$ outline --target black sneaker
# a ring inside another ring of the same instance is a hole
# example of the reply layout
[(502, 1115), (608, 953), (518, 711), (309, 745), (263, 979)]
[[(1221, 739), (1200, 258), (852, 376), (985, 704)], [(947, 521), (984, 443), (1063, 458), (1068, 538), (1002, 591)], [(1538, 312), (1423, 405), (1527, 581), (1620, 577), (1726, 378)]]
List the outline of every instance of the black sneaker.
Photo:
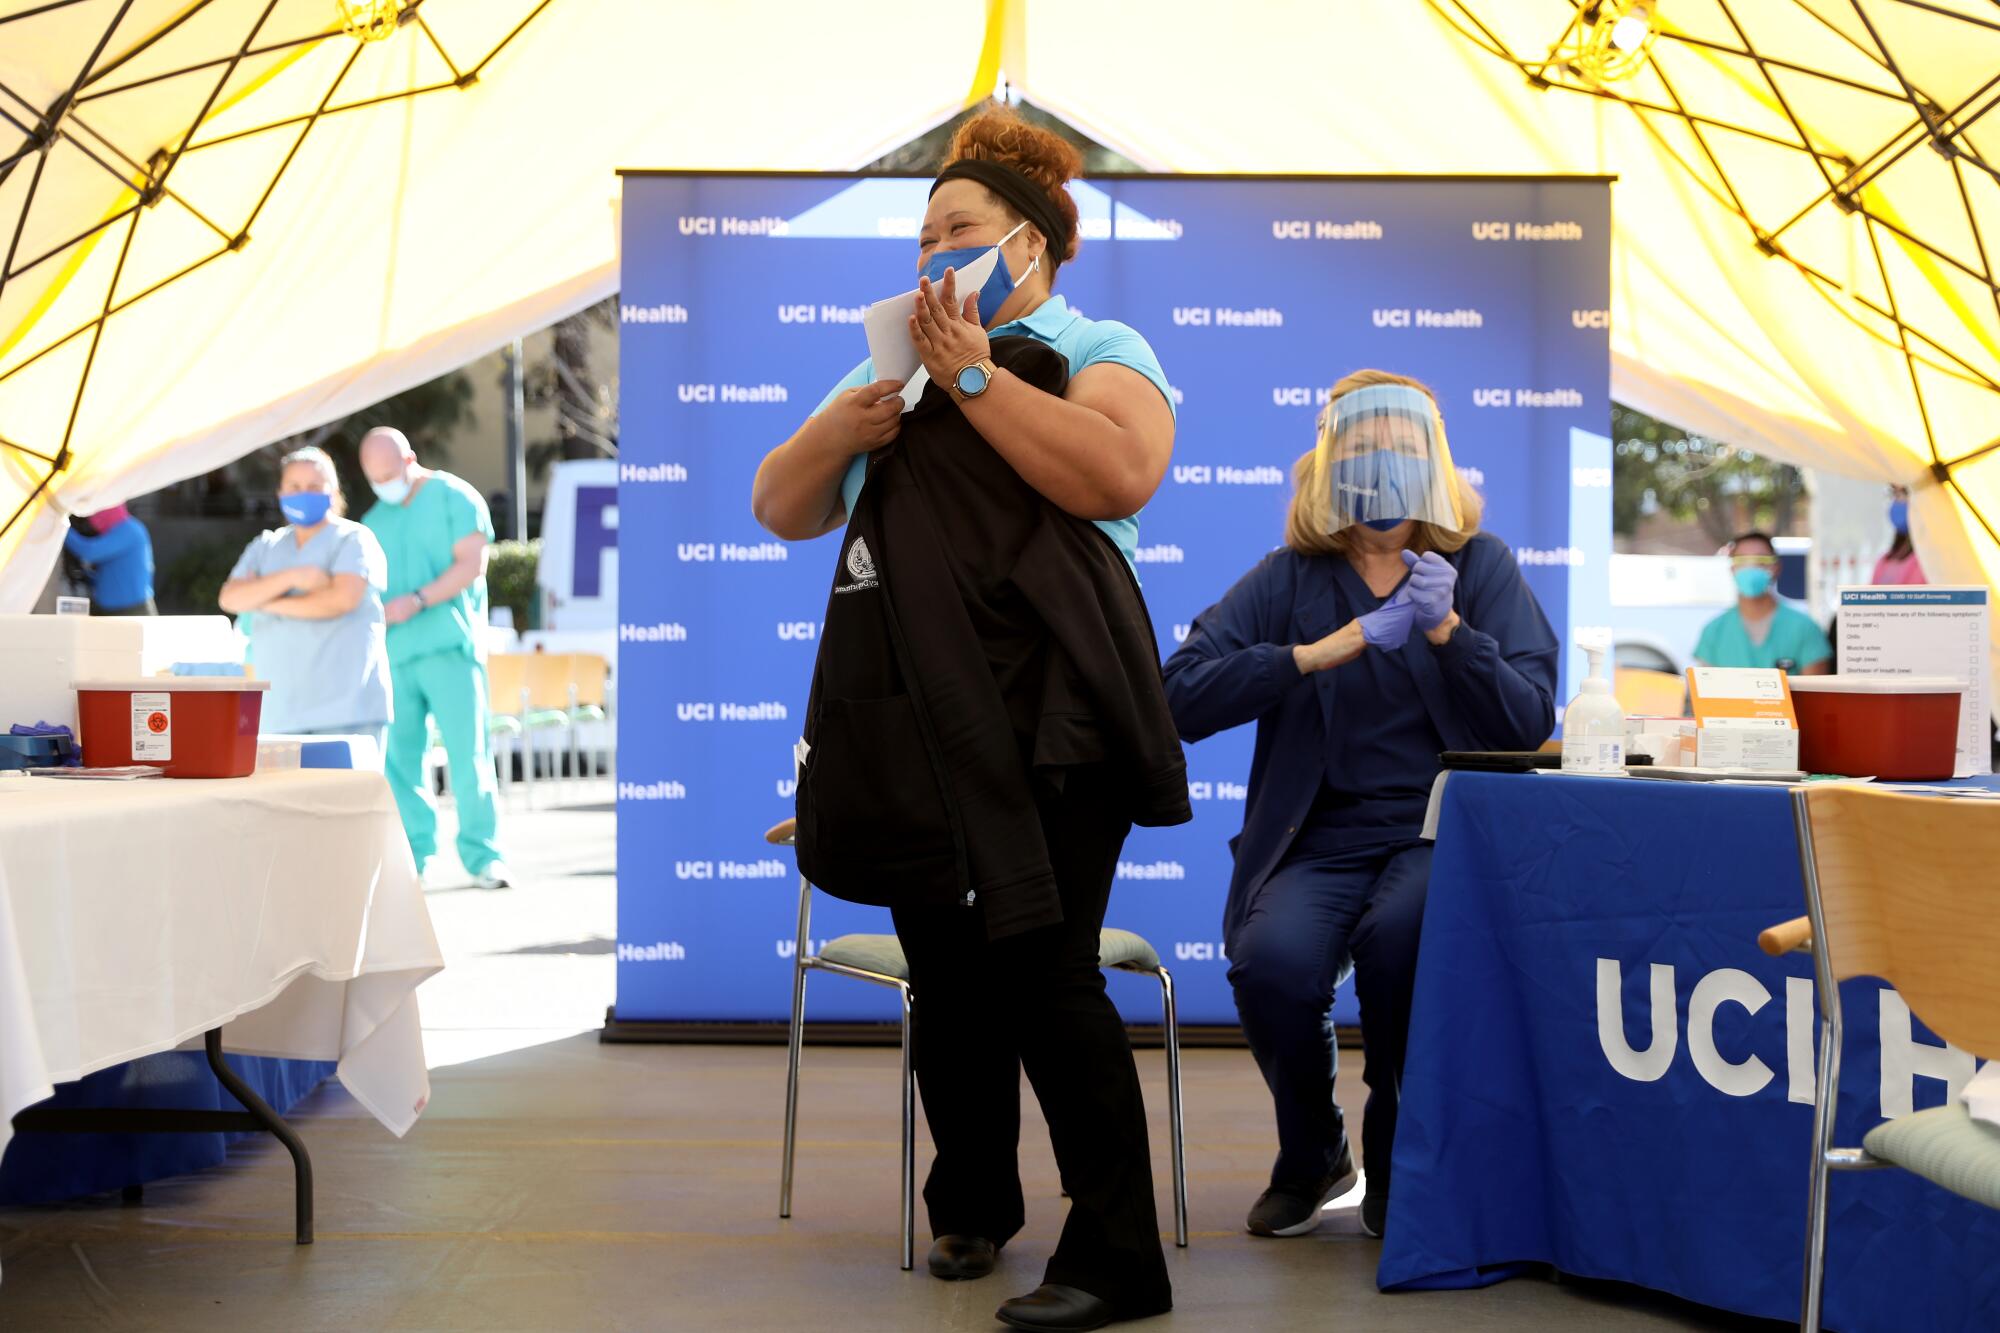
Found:
[(1381, 1239), (1385, 1232), (1388, 1202), (1386, 1189), (1379, 1189), (1371, 1183), (1364, 1195), (1359, 1212), (1361, 1228), (1370, 1238)]
[(1316, 1186), (1299, 1191), (1275, 1185), (1264, 1192), (1250, 1211), (1246, 1225), (1249, 1234), (1271, 1238), (1300, 1236), (1310, 1233), (1320, 1225), (1323, 1207), (1353, 1187), (1357, 1176), (1350, 1149), (1344, 1144), (1332, 1171)]

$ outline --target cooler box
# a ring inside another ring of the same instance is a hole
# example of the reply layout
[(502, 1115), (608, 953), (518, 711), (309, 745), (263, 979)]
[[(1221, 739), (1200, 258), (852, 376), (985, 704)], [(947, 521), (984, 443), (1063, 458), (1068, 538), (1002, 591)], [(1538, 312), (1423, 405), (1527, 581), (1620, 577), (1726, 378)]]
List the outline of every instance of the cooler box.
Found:
[(270, 681), (211, 677), (155, 677), (76, 683), (84, 766), (115, 767), (140, 764), (160, 766), (167, 777), (190, 778), (249, 777), (256, 769), (262, 693), (270, 688)]
[(104, 617), (0, 614), (0, 733), (16, 723), (29, 724), (42, 721), (78, 729), (76, 682), (80, 680), (120, 680), (143, 676), (144, 628), (139, 617)]
[(1954, 776), (1963, 682), (1941, 677), (1872, 677), (1834, 675), (1791, 677), (1790, 682), (1800, 733), (1800, 765), (1806, 772), (1907, 781), (1934, 781)]

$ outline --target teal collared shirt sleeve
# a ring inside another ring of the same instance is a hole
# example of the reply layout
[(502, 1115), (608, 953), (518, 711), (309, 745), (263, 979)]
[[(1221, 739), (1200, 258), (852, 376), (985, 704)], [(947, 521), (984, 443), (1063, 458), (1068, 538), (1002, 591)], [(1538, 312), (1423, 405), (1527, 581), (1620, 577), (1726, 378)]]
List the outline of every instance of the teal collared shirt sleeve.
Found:
[[(875, 378), (872, 357), (864, 360), (832, 388), (813, 411), (812, 416), (820, 415), (840, 394), (872, 382)], [(865, 480), (866, 470), (866, 455), (857, 455), (851, 462), (841, 481), (841, 496), (845, 512), (851, 515)]]
[(1084, 327), (1076, 342), (1075, 354), (1070, 357), (1072, 375), (1096, 364), (1116, 364), (1135, 371), (1155, 385), (1176, 417), (1177, 411), (1172, 390), (1154, 351), (1144, 337), (1128, 325), (1113, 320), (1083, 321)]

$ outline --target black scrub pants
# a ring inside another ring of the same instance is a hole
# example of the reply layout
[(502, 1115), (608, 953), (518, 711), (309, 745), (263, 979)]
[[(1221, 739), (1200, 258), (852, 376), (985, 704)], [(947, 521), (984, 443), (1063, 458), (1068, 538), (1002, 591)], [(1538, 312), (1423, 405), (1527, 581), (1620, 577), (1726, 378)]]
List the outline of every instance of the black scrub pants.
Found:
[(1087, 1291), (1131, 1318), (1168, 1310), (1172, 1297), (1157, 1219), (1144, 1104), (1124, 1025), (1109, 997), (1098, 961), (1099, 936), (1118, 857), (1129, 827), (1097, 769), (1071, 769), (1061, 793), (1038, 803), (1065, 915), (1061, 923), (989, 942), (981, 910), (954, 906), (895, 910), (895, 926), (912, 970), (914, 1064), (937, 1156), (924, 1189), (933, 1235), (979, 1236), (1004, 1246), (1024, 1225), (1024, 1204), (1017, 1163), (1021, 1071), (1024, 1067), (1048, 1123), (1070, 1213), (1043, 1281)]

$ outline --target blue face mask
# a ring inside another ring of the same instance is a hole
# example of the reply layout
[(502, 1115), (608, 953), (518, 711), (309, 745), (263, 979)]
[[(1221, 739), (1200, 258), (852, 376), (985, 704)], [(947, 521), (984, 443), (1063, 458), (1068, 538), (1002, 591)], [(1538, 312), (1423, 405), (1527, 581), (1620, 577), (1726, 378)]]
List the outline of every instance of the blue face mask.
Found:
[(1908, 502), (1903, 500), (1892, 501), (1889, 510), (1889, 517), (1894, 531), (1898, 533), (1907, 533), (1909, 528)]
[(410, 483), (406, 476), (383, 482), (370, 481), (372, 491), (382, 502), (392, 505), (401, 505), (409, 495)]
[[(1015, 228), (997, 245), (963, 249), (935, 251), (919, 270), (920, 277), (928, 278), (934, 285), (941, 284), (946, 270), (951, 268), (961, 274), (990, 251), (997, 251), (1025, 226), (1024, 222)], [(1017, 287), (1003, 254), (995, 254), (994, 267), (978, 290), (978, 307), (983, 326), (991, 327), (992, 320)], [(1029, 268), (1030, 275), (1039, 267), (1038, 255)], [(967, 293), (960, 288), (961, 302)]]
[(1747, 567), (1734, 571), (1734, 579), (1740, 594), (1748, 599), (1760, 597), (1769, 592), (1773, 579), (1772, 571), (1763, 567)]
[(1406, 521), (1417, 506), (1419, 499), (1430, 492), (1432, 467), (1429, 460), (1396, 451), (1378, 450), (1352, 456), (1336, 462), (1336, 485), (1374, 492), (1366, 506), (1376, 516), (1361, 520), (1363, 525), (1377, 531), (1389, 531)]
[(323, 492), (303, 492), (279, 496), (279, 502), (282, 513), (291, 524), (303, 528), (315, 527), (326, 519), (333, 497)]

